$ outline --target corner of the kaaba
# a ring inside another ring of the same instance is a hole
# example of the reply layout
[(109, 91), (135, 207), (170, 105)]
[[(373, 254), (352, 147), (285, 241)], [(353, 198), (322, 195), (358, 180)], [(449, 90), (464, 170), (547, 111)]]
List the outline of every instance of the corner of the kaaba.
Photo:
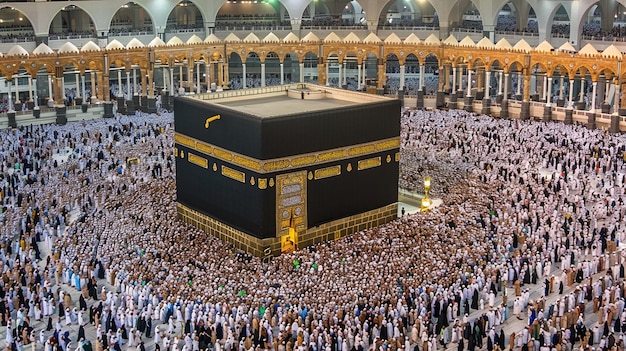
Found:
[(338, 108), (262, 118), (197, 98), (183, 97), (175, 99), (175, 144), (178, 215), (181, 220), (232, 244), (236, 248), (262, 257), (279, 255), (282, 251), (281, 240), (292, 229), (297, 232), (297, 247), (301, 248), (338, 238), (388, 222), (397, 217), (399, 161), (400, 105), (399, 100), (383, 99)]

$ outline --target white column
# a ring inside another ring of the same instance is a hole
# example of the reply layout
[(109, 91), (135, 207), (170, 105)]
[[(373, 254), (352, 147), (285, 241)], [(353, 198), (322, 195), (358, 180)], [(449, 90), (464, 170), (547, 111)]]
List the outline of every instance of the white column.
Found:
[(362, 66), (363, 71), (362, 74), (363, 72), (363, 76), (362, 83), (365, 84), (366, 84), (367, 71), (366, 67), (366, 63), (367, 62), (363, 61)]
[(357, 82), (358, 86), (357, 89), (361, 89), (362, 84), (361, 77), (361, 68), (362, 70), (361, 64), (358, 64), (357, 67)]
[(425, 66), (426, 65), (422, 64), (420, 66), (420, 77), (419, 79), (420, 85), (419, 89), (424, 91), (425, 89)]
[(174, 85), (174, 67), (170, 67), (170, 96), (175, 96)]
[(518, 79), (517, 90), (516, 95), (519, 96), (521, 95), (521, 90), (522, 84), (524, 81), (523, 75), (521, 71), (519, 72), (518, 73)]
[(610, 79), (606, 79), (606, 83), (604, 93), (603, 103), (609, 104), (608, 98), (609, 96), (610, 83)]
[(246, 64), (244, 63), (242, 63), (242, 76), (243, 74), (242, 82), (242, 88), (245, 89), (246, 89)]
[(543, 80), (542, 98), (542, 100), (546, 100), (547, 102), (547, 94), (548, 86), (547, 88), (548, 82), (547, 75), (544, 75)]
[(282, 63), (280, 63), (280, 84), (283, 85), (284, 83), (284, 64)]
[(596, 101), (597, 85), (597, 81), (593, 81), (592, 86), (592, 96), (591, 107), (590, 111), (595, 112), (596, 112)]
[(52, 79), (50, 74), (47, 75), (48, 79), (48, 90), (49, 100), (53, 100), (54, 96), (54, 94), (52, 90)]
[(471, 97), (471, 78), (472, 72), (468, 67), (467, 76), (467, 91), (466, 95), (467, 97)]
[(61, 78), (61, 91), (62, 97), (61, 96), (62, 100), (65, 96), (65, 92), (64, 77), (64, 73)]
[(563, 76), (560, 76), (559, 81), (559, 95), (558, 99), (561, 100), (563, 99), (563, 92), (564, 84), (564, 80)]
[(80, 93), (81, 93), (79, 88), (80, 86), (79, 73), (77, 73), (75, 74), (75, 78), (76, 92), (78, 97), (80, 97)]
[(28, 78), (28, 83), (29, 97), (29, 101), (32, 101), (33, 99), (32, 82), (32, 78), (30, 75)]
[(617, 115), (619, 111), (620, 101), (620, 84), (617, 84), (613, 83), (615, 87), (614, 101), (613, 106), (613, 114), (616, 115)]
[(452, 93), (456, 93), (456, 91), (457, 75), (458, 67), (454, 67), (453, 70), (452, 87)]
[(491, 73), (488, 69), (485, 73), (485, 97), (488, 101), (490, 97), (490, 77)]
[(550, 107), (551, 105), (552, 86), (552, 77), (548, 77), (547, 80), (547, 99), (546, 106)]
[(509, 77), (509, 73), (505, 73), (504, 76), (503, 89), (504, 89), (503, 93), (504, 95), (503, 99), (506, 100), (508, 100), (508, 93)]
[(121, 72), (121, 70), (117, 70), (117, 76), (118, 92), (117, 96), (120, 97), (124, 96), (123, 95)]
[[(182, 88), (184, 84), (184, 80), (183, 65), (185, 64), (182, 64), (179, 66), (179, 90), (181, 90), (180, 88)], [(189, 81), (189, 76), (188, 79)]]
[(81, 78), (81, 92), (83, 99), (83, 103), (88, 103), (87, 99), (86, 90), (86, 83), (85, 74), (83, 74)]
[(8, 91), (8, 99), (9, 109), (7, 109), (11, 112), (15, 111), (13, 101), (11, 89), (12, 85), (12, 77), (9, 79), (7, 79)]
[(400, 89), (403, 90), (404, 90), (405, 84), (405, 65), (401, 65), (400, 68)]
[(344, 62), (342, 66), (344, 67), (340, 67), (341, 71), (341, 75), (339, 77), (339, 83), (342, 86), (346, 85), (346, 63)]
[(330, 62), (328, 61), (326, 61), (325, 69), (326, 77), (326, 86), (330, 86), (329, 68)]
[(129, 99), (132, 99), (132, 96), (137, 94), (138, 96), (139, 92), (137, 91), (136, 90), (137, 85), (136, 74), (136, 69), (133, 68), (132, 71), (132, 83), (131, 88), (128, 92), (129, 96)]
[(579, 101), (582, 102), (584, 101), (584, 97), (586, 92), (585, 89), (585, 81), (584, 77), (581, 77), (580, 80), (580, 96)]
[(571, 79), (569, 81), (569, 96), (568, 101), (567, 108), (572, 109), (573, 107), (573, 87), (574, 81), (575, 80)]
[(499, 71), (498, 84), (498, 95), (502, 95), (503, 93), (503, 71)]
[(38, 96), (37, 85), (37, 81), (36, 77), (31, 79), (34, 87), (34, 105), (35, 107), (39, 106), (38, 103)]
[(302, 83), (304, 82), (304, 63), (299, 63), (299, 82)]
[(20, 102), (19, 95), (19, 77), (16, 77), (15, 80), (15, 100), (16, 102)]
[(196, 93), (199, 94), (201, 93), (200, 74), (200, 62), (197, 62), (196, 65)]
[(261, 63), (261, 87), (265, 87), (266, 85), (265, 68), (265, 63)]
[(367, 70), (366, 61), (363, 61), (362, 65), (363, 73), (363, 77), (362, 82), (363, 84), (367, 84), (367, 80), (366, 82), (367, 76)]
[(342, 72), (343, 66), (342, 64), (338, 64), (338, 85), (341, 89), (342, 83)]
[(132, 91), (130, 77), (130, 73), (129, 71), (125, 71), (126, 75), (127, 95), (127, 100), (132, 100)]

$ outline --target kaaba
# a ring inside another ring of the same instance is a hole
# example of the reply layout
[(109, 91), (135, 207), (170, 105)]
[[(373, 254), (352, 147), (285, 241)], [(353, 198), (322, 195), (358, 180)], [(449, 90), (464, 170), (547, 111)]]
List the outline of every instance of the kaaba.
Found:
[(177, 203), (178, 218), (257, 256), (272, 256), (285, 251), (285, 240), (299, 248), (334, 239), (387, 222), (397, 217), (400, 131), (400, 100), (308, 84), (294, 84), (176, 97), (174, 106)]

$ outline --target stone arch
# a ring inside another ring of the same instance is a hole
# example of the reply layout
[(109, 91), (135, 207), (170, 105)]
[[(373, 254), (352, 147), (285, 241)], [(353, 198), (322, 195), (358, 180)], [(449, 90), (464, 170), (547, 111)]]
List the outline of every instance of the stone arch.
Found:
[(0, 38), (9, 36), (14, 37), (16, 36), (22, 40), (34, 41), (34, 27), (28, 16), (20, 10), (10, 6), (3, 6), (0, 10), (0, 17), (2, 18), (2, 22), (0, 22), (0, 31), (3, 32)]
[(428, 1), (423, 1), (389, 0), (382, 9), (379, 16), (379, 27), (431, 27), (435, 28), (438, 27), (438, 15), (436, 10), (433, 5)]
[(537, 22), (535, 10), (529, 2), (525, 0), (519, 0), (524, 2), (522, 5), (516, 5), (514, 1), (511, 1), (501, 4), (495, 14), (494, 23), (496, 23), (495, 28), (496, 31), (503, 31), (507, 32), (516, 31), (520, 31), (537, 32)]
[(245, 58), (244, 62), (246, 66), (246, 87), (261, 87), (261, 69), (262, 57), (258, 53), (254, 51), (250, 51)]
[(469, 0), (459, 0), (453, 6), (449, 14), (450, 27), (465, 28), (477, 30), (482, 30), (483, 26), (483, 20), (479, 9), (473, 1)]
[(180, 0), (171, 10), (167, 18), (165, 29), (167, 31), (190, 30), (204, 30), (204, 17), (203, 8), (198, 6), (191, 0)]
[(343, 67), (342, 71), (345, 78), (342, 84), (342, 87), (348, 90), (354, 91), (359, 89), (359, 72), (358, 68), (359, 60), (358, 54), (353, 51), (349, 51), (344, 54), (343, 61)]
[(568, 12), (565, 6), (560, 2), (559, 5), (555, 7), (550, 15), (546, 30), (547, 33), (551, 33), (553, 35), (561, 36), (569, 38), (570, 31), (570, 27), (569, 23), (571, 16)]
[(269, 51), (265, 56), (263, 62), (265, 65), (265, 86), (275, 85), (279, 85), (281, 83), (280, 68), (280, 62), (281, 64), (280, 56), (274, 51)]
[(64, 38), (70, 35), (75, 35), (77, 34), (91, 36), (95, 35), (95, 22), (87, 12), (79, 6), (72, 4), (66, 6), (59, 11), (51, 21), (48, 32), (51, 39), (56, 38)]
[(326, 65), (325, 67), (328, 73), (326, 79), (326, 85), (333, 87), (340, 87), (339, 72), (340, 58), (339, 54), (335, 52), (332, 52), (327, 55), (326, 60)]
[(254, 26), (274, 26), (281, 25), (283, 20), (283, 15), (290, 16), (283, 3), (276, 1), (246, 1), (242, 2), (232, 1), (225, 1), (219, 8), (216, 14), (215, 21), (215, 25), (217, 29), (242, 28), (246, 27), (250, 28)]
[(243, 86), (243, 72), (242, 65), (243, 61), (240, 55), (236, 51), (232, 51), (228, 56), (229, 84), (230, 89), (241, 89)]
[(398, 90), (401, 85), (400, 81), (402, 76), (400, 71), (402, 67), (399, 59), (397, 55), (393, 53), (389, 53), (385, 58), (385, 71), (387, 91), (390, 94), (397, 94)]
[(305, 53), (302, 60), (303, 66), (303, 72), (302, 74), (304, 82), (313, 83), (317, 83), (319, 78), (318, 65), (318, 61), (319, 59), (317, 54), (309, 51)]
[(131, 1), (121, 6), (112, 16), (109, 27), (109, 35), (115, 35), (119, 33), (128, 33), (132, 35), (137, 34), (153, 34), (155, 25), (150, 14), (146, 8), (139, 4)]
[(301, 77), (300, 66), (300, 60), (299, 55), (295, 52), (291, 51), (284, 54), (282, 61), (283, 65), (283, 79), (286, 84), (294, 82), (301, 82), (300, 77)]

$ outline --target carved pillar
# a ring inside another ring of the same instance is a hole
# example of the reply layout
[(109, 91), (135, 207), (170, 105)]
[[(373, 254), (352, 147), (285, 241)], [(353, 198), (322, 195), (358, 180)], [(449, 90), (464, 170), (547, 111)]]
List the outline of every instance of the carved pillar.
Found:
[[(91, 88), (91, 92), (93, 98), (94, 96), (97, 100), (99, 97), (100, 99), (102, 98), (98, 96), (96, 86), (96, 74), (93, 70), (90, 74)], [(91, 104), (91, 101), (90, 102)]]

